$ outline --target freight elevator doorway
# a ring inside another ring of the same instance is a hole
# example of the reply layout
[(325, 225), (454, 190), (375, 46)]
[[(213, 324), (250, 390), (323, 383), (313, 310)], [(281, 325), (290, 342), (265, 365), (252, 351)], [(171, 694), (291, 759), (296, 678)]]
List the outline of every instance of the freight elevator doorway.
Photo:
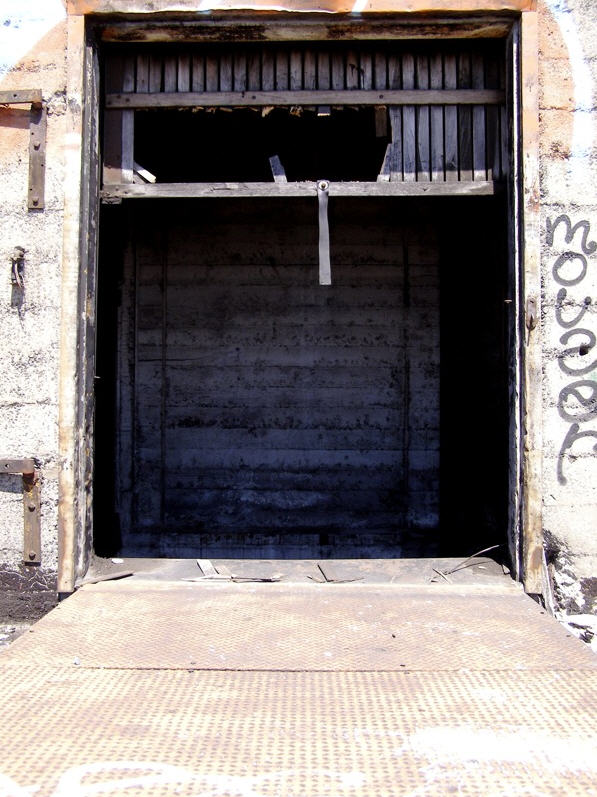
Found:
[(508, 397), (507, 346), (512, 297), (507, 295), (506, 200), (499, 196), (471, 198), (338, 198), (330, 201), (332, 286), (318, 285), (317, 204), (309, 198), (148, 200), (103, 208), (99, 278), (95, 512), (95, 551), (101, 555), (221, 558), (387, 558), (467, 555), (490, 545), (506, 544), (508, 477)]

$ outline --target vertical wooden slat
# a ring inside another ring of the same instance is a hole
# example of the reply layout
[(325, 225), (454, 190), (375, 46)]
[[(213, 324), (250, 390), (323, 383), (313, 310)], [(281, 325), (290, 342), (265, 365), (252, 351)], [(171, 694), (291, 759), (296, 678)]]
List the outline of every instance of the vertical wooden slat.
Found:
[(205, 91), (218, 91), (219, 87), (219, 61), (215, 53), (210, 53), (206, 56), (205, 69)]
[(331, 88), (335, 90), (343, 90), (346, 85), (346, 77), (344, 53), (335, 51), (332, 55), (331, 60)]
[[(472, 129), (473, 118), (472, 115), (472, 107), (468, 106), (459, 106), (458, 111), (459, 168), (459, 176), (461, 181), (472, 181), (473, 177)], [(471, 88), (471, 61), (469, 52), (465, 52), (458, 55), (458, 88), (467, 89)]]
[(162, 56), (150, 56), (149, 63), (149, 92), (158, 92), (162, 91)]
[(290, 67), (289, 88), (292, 90), (301, 90), (303, 86), (303, 77), (302, 54), (300, 50), (292, 50), (290, 54)]
[(136, 58), (136, 91), (139, 93), (144, 93), (149, 91), (149, 57), (146, 55), (138, 55)]
[(261, 64), (262, 70), (262, 87), (264, 91), (269, 91), (274, 89), (275, 81), (275, 65), (273, 52), (270, 50), (265, 50), (262, 54), (262, 60)]
[(331, 87), (331, 64), (329, 51), (320, 51), (317, 56), (317, 88), (321, 90), (330, 89)]
[(304, 90), (315, 90), (317, 87), (317, 58), (315, 52), (311, 49), (307, 49), (304, 54), (303, 64), (304, 78)]
[(232, 54), (229, 52), (222, 52), (219, 58), (219, 89), (222, 91), (231, 91), (233, 86), (233, 63)]
[(187, 92), (190, 90), (191, 80), (191, 68), (190, 55), (183, 54), (178, 57), (178, 79), (177, 90), (180, 92)]
[[(486, 131), (485, 106), (474, 106), (472, 110), (473, 118), (473, 179), (483, 181), (487, 179), (486, 158)], [(472, 58), (472, 86), (475, 90), (484, 88), (484, 59), (481, 53), (474, 52)]]
[[(416, 110), (417, 161), (417, 179), (420, 181), (430, 181), (430, 176), (431, 161), (430, 152), (430, 111), (429, 106), (419, 106)], [(427, 55), (419, 55), (416, 59), (416, 85), (418, 89), (425, 90), (429, 89), (429, 59)]]
[[(499, 106), (492, 105), (486, 107), (486, 158), (487, 180), (501, 179), (500, 160), (500, 138), (499, 134), (500, 118)], [(499, 86), (499, 65), (497, 59), (492, 56), (488, 56), (486, 60), (485, 75), (485, 88), (492, 89), (497, 89)]]
[[(403, 106), (402, 111), (403, 153), (403, 179), (407, 182), (412, 182), (417, 180), (416, 157), (416, 119), (414, 106)], [(412, 54), (404, 54), (402, 58), (402, 87), (405, 89), (414, 89), (415, 85), (415, 62)]]
[[(445, 175), (444, 126), (444, 109), (441, 107), (432, 107), (430, 111), (430, 136), (431, 158), (431, 181), (445, 181)], [(443, 89), (443, 61), (441, 53), (430, 56), (430, 89)]]
[(247, 89), (257, 91), (261, 89), (261, 54), (257, 48), (252, 48), (247, 55)]
[[(134, 139), (134, 111), (106, 110), (105, 117), (103, 180), (105, 184), (122, 183), (129, 183), (133, 181)], [(116, 56), (108, 59), (106, 69), (106, 87), (107, 91), (126, 92), (134, 91), (139, 82), (135, 80), (135, 72), (136, 60), (131, 56), (120, 57)], [(145, 86), (144, 90), (148, 91), (148, 62), (146, 58), (141, 68), (142, 78), (141, 85)]]
[(383, 164), (379, 175), (378, 176), (378, 181), (401, 181), (404, 179), (403, 170), (403, 160), (402, 143), (403, 139), (402, 120), (402, 108), (395, 106), (388, 107), (388, 113), (391, 125), (391, 140), (387, 147)]
[(164, 59), (164, 92), (176, 92), (178, 81), (177, 77), (178, 67), (177, 56), (166, 56)]
[(396, 89), (398, 90), (402, 88), (402, 65), (400, 56), (393, 55), (389, 55), (387, 59), (387, 76), (386, 80), (388, 89)]
[(275, 90), (286, 90), (289, 86), (289, 53), (285, 49), (281, 49), (276, 53), (275, 64)]
[(359, 89), (361, 85), (361, 70), (358, 53), (353, 49), (351, 49), (346, 52), (346, 89)]
[(388, 88), (388, 82), (387, 73), (388, 69), (387, 62), (387, 55), (383, 52), (376, 52), (374, 60), (374, 89), (385, 90)]
[(362, 51), (359, 58), (360, 74), (360, 87), (364, 90), (369, 90), (373, 88), (373, 60), (372, 53), (368, 51)]
[(203, 56), (195, 54), (192, 59), (192, 79), (191, 81), (192, 91), (197, 92), (205, 91), (205, 60)]
[[(458, 114), (456, 106), (445, 106), (444, 113), (445, 178), (447, 182), (458, 181), (459, 177), (458, 168)], [(457, 88), (457, 71), (456, 56), (451, 54), (447, 54), (444, 59), (444, 81), (446, 89), (453, 89)]]
[(245, 91), (247, 88), (247, 62), (246, 53), (242, 51), (235, 51), (233, 58), (233, 91)]

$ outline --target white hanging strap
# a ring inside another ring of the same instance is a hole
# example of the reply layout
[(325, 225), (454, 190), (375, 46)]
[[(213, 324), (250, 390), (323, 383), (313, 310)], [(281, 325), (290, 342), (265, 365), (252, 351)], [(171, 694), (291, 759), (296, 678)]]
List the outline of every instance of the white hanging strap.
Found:
[(329, 182), (325, 180), (320, 180), (317, 184), (319, 215), (319, 285), (331, 285), (331, 273), (330, 252), (329, 233), (328, 208)]

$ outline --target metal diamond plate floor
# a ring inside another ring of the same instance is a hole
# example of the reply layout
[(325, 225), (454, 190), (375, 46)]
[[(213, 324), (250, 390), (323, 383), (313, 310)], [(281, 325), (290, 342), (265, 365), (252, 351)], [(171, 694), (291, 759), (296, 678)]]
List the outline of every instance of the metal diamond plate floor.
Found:
[(597, 658), (516, 588), (434, 585), (413, 587), (363, 584), (198, 584), (135, 580), (85, 586), (0, 655), (2, 734), (0, 738), (0, 797), (76, 797), (80, 795), (192, 795), (196, 797), (369, 797), (397, 795), (597, 795)]

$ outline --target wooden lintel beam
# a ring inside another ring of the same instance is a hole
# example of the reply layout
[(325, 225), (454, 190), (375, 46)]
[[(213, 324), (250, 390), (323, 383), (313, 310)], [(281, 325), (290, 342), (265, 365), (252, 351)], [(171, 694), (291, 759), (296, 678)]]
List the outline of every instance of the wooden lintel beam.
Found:
[(486, 90), (457, 89), (456, 90), (400, 90), (374, 91), (370, 90), (314, 91), (272, 91), (208, 92), (116, 93), (106, 94), (106, 109), (135, 109), (197, 107), (287, 106), (374, 105), (480, 105), (503, 104), (506, 98), (503, 91), (490, 89)]
[[(130, 199), (175, 198), (224, 198), (317, 197), (317, 182), (262, 183), (181, 183), (125, 184), (105, 186), (101, 193), (102, 201), (109, 202)], [(492, 181), (477, 182), (427, 182), (423, 183), (387, 182), (330, 182), (329, 193), (331, 197), (364, 197), (468, 196), (493, 195), (499, 190), (499, 186)]]

